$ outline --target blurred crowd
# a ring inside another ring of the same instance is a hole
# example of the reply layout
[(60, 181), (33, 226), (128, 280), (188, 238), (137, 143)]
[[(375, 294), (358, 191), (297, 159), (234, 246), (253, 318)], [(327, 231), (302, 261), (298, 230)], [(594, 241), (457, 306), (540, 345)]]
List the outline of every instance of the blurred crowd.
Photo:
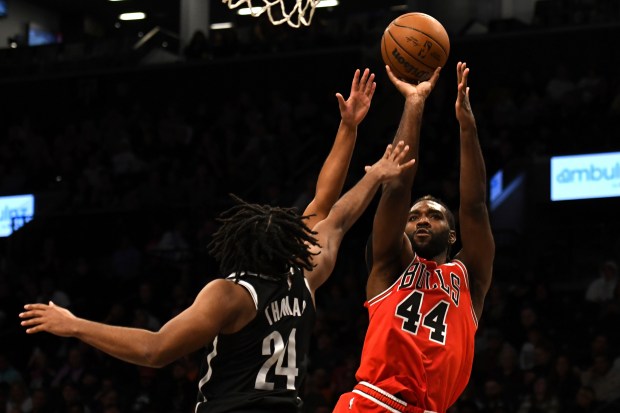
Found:
[[(171, 413), (192, 411), (197, 389), (200, 352), (157, 370), (125, 364), (74, 340), (41, 335), (25, 336), (17, 316), (25, 302), (54, 301), (79, 315), (112, 324), (156, 329), (191, 303), (200, 287), (220, 274), (204, 248), (216, 226), (215, 216), (229, 204), (230, 191), (251, 202), (303, 208), (313, 195), (316, 174), (333, 141), (340, 117), (334, 96), (325, 84), (307, 85), (301, 79), (217, 92), (196, 81), (201, 72), (140, 73), (149, 79), (141, 83), (129, 73), (111, 78), (62, 80), (58, 89), (48, 86), (56, 81), (48, 77), (23, 87), (38, 99), (25, 111), (9, 107), (0, 118), (0, 195), (36, 193), (40, 216), (0, 243), (0, 413)], [(582, 259), (579, 274), (556, 271), (546, 260), (571, 262), (572, 257), (554, 240), (555, 222), (539, 222), (547, 236), (533, 245), (512, 244), (498, 247), (498, 263), (477, 336), (475, 361), (469, 387), (449, 413), (575, 413), (620, 411), (620, 240), (617, 223), (588, 216), (586, 229), (608, 228), (596, 234), (598, 250)], [(508, 77), (492, 76), (494, 68), (472, 64), (472, 99), (489, 174), (511, 163), (558, 154), (617, 150), (620, 133), (620, 81), (615, 70), (594, 61), (578, 66), (562, 59), (548, 61), (544, 75), (525, 66)], [(303, 394), (306, 413), (328, 413), (340, 394), (351, 390), (367, 322), (364, 300), (365, 269), (362, 250), (371, 224), (366, 214), (346, 238), (334, 274), (317, 295), (318, 316)], [(436, 194), (455, 208), (458, 204), (457, 131), (454, 117), (452, 67), (447, 67), (430, 101), (423, 128), (422, 161), (414, 192)], [(361, 177), (364, 165), (375, 160), (394, 134), (402, 105), (389, 84), (378, 75), (378, 88), (368, 118), (362, 123), (347, 185)], [(354, 66), (342, 76), (337, 90), (346, 92)], [(570, 235), (576, 244), (589, 243), (582, 232)], [(370, 63), (361, 56), (356, 64)], [(536, 254), (543, 245), (547, 254)]]

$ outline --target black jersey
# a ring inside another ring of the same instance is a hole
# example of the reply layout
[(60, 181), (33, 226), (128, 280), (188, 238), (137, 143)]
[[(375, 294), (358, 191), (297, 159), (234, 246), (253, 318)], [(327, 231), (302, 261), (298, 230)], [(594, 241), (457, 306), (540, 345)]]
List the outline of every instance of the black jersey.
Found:
[(292, 271), (287, 280), (254, 274), (243, 273), (238, 276), (231, 275), (227, 279), (246, 288), (253, 299), (257, 310), (257, 317), (235, 334), (219, 334), (207, 348), (206, 356), (202, 364), (197, 405), (195, 411), (199, 413), (244, 412), (297, 412), (302, 404), (298, 393), (307, 370), (309, 345), (316, 314), (310, 291), (302, 271)]

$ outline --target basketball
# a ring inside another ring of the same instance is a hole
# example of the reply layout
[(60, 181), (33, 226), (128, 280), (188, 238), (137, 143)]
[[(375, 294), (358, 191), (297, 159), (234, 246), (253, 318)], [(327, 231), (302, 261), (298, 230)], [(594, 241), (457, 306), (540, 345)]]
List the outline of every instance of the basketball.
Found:
[(449, 56), (450, 44), (448, 33), (442, 24), (435, 18), (427, 14), (416, 12), (410, 12), (402, 15), (393, 20), (386, 28), (381, 38), (381, 52), (383, 60), (390, 68), (395, 76), (405, 81), (412, 83), (428, 80), (438, 66), (444, 66)]

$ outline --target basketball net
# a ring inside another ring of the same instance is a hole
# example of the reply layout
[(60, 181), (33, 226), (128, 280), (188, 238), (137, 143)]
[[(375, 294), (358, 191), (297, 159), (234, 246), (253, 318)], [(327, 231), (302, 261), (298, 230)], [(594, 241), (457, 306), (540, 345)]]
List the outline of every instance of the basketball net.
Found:
[[(285, 0), (222, 0), (222, 2), (227, 4), (230, 9), (236, 9), (243, 5), (249, 9), (251, 16), (256, 17), (261, 16), (266, 10), (272, 24), (277, 25), (285, 23), (294, 28), (298, 28), (302, 25), (309, 26), (313, 17), (316, 6), (322, 0), (294, 0), (295, 3), (292, 8), (285, 5)], [(287, 0), (290, 4), (293, 0)]]

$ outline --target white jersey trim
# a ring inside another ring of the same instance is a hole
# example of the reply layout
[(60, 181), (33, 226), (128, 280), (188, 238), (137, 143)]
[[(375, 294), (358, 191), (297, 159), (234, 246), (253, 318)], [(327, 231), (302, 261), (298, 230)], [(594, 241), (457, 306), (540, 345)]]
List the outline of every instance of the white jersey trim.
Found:
[(206, 359), (207, 365), (207, 372), (200, 381), (199, 384), (199, 388), (200, 388), (209, 381), (212, 375), (213, 370), (210, 364), (212, 359), (217, 355), (218, 336), (217, 335), (213, 342), (213, 349), (209, 354)]
[[(397, 278), (391, 286), (386, 289), (382, 292), (367, 300), (369, 306), (374, 304), (382, 300), (391, 294), (393, 287), (400, 282), (404, 274), (415, 261), (417, 257), (417, 255), (414, 251), (414, 255), (412, 260)], [(380, 296), (385, 295), (384, 298)]]
[(408, 405), (405, 401), (401, 400), (398, 398), (380, 388), (365, 381), (361, 381), (358, 383), (373, 390), (379, 393), (393, 401), (405, 407)]
[(310, 287), (308, 279), (304, 276), (303, 275), (304, 282), (308, 291), (309, 291), (312, 296), (312, 291)]
[(478, 318), (475, 312), (475, 310), (473, 306), (473, 301), (471, 298), (471, 290), (469, 280), (469, 274), (465, 265), (463, 262), (457, 259), (455, 259), (451, 261), (459, 266), (462, 270), (465, 276), (465, 280), (469, 291), (470, 300), (470, 305), (472, 317), (477, 328), (478, 326)]
[(207, 402), (206, 398), (202, 392), (202, 386), (206, 384), (210, 379), (212, 375), (213, 370), (211, 366), (211, 362), (213, 358), (217, 355), (217, 351), (218, 337), (220, 336), (216, 336), (213, 342), (213, 349), (208, 355), (206, 359), (207, 367), (207, 371), (205, 375), (200, 379), (198, 386), (199, 394), (203, 400), (197, 402), (195, 408), (195, 412), (197, 412), (199, 406), (202, 404)]
[[(396, 409), (392, 407), (372, 396), (362, 391), (357, 389), (353, 389), (352, 392), (361, 396), (367, 399), (384, 408), (390, 412), (395, 413), (402, 413), (401, 411)], [(404, 407), (406, 407), (407, 403), (401, 400), (379, 388), (368, 383), (363, 381), (359, 383), (374, 390), (388, 398), (400, 404)], [(424, 413), (438, 413), (433, 411), (428, 410), (424, 410)]]
[(466, 267), (464, 263), (461, 261), (457, 259), (454, 259), (450, 262), (458, 265), (463, 271), (465, 276), (465, 280), (467, 285), (468, 290), (470, 288), (469, 281), (469, 275)]
[(395, 280), (393, 284), (380, 293), (369, 299), (367, 301), (369, 305), (373, 305), (381, 301), (390, 295), (394, 286), (399, 283), (404, 273), (404, 270), (402, 274)]
[(352, 392), (357, 394), (369, 400), (382, 407), (388, 411), (394, 413), (401, 413), (401, 411), (395, 409), (375, 398), (359, 390), (353, 388)]
[(233, 279), (234, 275), (235, 274), (232, 274), (226, 278), (229, 281), (234, 282), (244, 287), (248, 291), (252, 298), (253, 299), (256, 310), (258, 310), (258, 299), (256, 291), (253, 286), (249, 283), (243, 280), (235, 279)]

